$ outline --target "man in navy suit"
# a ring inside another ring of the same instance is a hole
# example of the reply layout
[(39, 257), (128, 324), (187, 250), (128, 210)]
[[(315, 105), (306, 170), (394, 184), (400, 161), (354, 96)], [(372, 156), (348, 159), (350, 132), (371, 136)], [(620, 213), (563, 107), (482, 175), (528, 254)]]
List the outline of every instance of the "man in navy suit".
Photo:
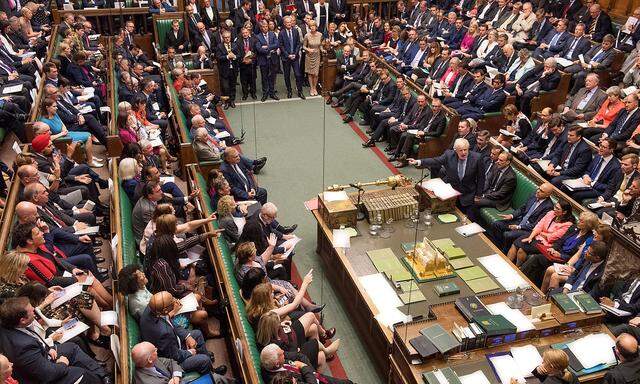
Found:
[(485, 113), (496, 112), (502, 107), (506, 98), (506, 94), (504, 88), (505, 79), (503, 74), (497, 74), (492, 80), (491, 87), (486, 90), (485, 92), (472, 102), (471, 102), (456, 109), (463, 119), (472, 118), (476, 121), (483, 117)]
[(532, 230), (540, 219), (549, 211), (554, 208), (550, 197), (554, 190), (552, 185), (548, 182), (540, 185), (534, 194), (530, 196), (526, 203), (516, 209), (510, 214), (502, 214), (498, 215), (503, 219), (492, 223), (489, 233), (495, 244), (505, 253), (510, 249), (514, 241), (520, 237), (529, 235)]
[(38, 332), (43, 329), (40, 325), (35, 323), (35, 312), (27, 297), (7, 298), (0, 308), (0, 320), (2, 324), (0, 335), (0, 348), (9, 361), (13, 362), (13, 376), (19, 383), (26, 384), (54, 383), (65, 384), (72, 384), (77, 382), (95, 384), (112, 382), (103, 369), (97, 362), (88, 356), (74, 343), (66, 342), (58, 345), (54, 348), (49, 347)]
[(467, 91), (460, 95), (460, 90), (456, 93), (455, 84), (454, 87), (454, 92), (444, 99), (443, 103), (449, 107), (454, 109), (461, 108), (466, 103), (470, 103), (472, 102), (486, 91), (489, 87), (485, 81), (485, 73), (483, 69), (475, 69), (473, 72), (473, 79)]
[[(552, 158), (550, 159), (550, 163), (546, 169), (541, 173), (544, 177), (550, 179), (551, 183), (558, 188), (562, 186), (562, 181), (579, 177), (583, 175), (591, 161), (591, 150), (589, 146), (582, 138), (581, 128), (575, 126), (568, 129), (567, 136), (567, 141), (562, 151), (556, 151)], [(538, 164), (535, 164), (534, 168), (540, 168)]]
[(279, 42), (277, 37), (273, 32), (269, 31), (268, 23), (264, 20), (260, 22), (260, 29), (261, 33), (257, 34), (255, 40), (255, 46), (257, 54), (257, 58), (256, 65), (260, 67), (261, 78), (263, 95), (261, 101), (265, 101), (269, 97), (276, 101), (280, 99), (275, 93), (275, 84), (277, 72), (278, 60), (277, 50), (279, 47)]
[(560, 53), (564, 48), (567, 42), (571, 40), (571, 34), (567, 30), (567, 20), (562, 19), (557, 22), (555, 29), (551, 29), (542, 39), (538, 47), (534, 50), (533, 57), (537, 59), (547, 58)]
[(445, 38), (445, 43), (451, 50), (455, 50), (460, 49), (460, 46), (465, 34), (466, 34), (467, 30), (464, 26), (462, 17), (458, 17), (455, 22), (454, 27), (450, 31), (446, 39)]
[(412, 28), (408, 33), (408, 40), (404, 46), (402, 51), (398, 53), (397, 65), (402, 66), (409, 66), (413, 60), (414, 56), (415, 56), (419, 49), (419, 45), (417, 31)]
[(592, 295), (595, 298), (599, 297), (600, 288), (598, 287), (606, 262), (609, 249), (606, 243), (602, 241), (593, 241), (584, 256), (585, 261), (580, 268), (575, 270), (568, 278), (562, 289), (563, 293), (575, 292), (581, 290)]
[(224, 151), (224, 163), (220, 166), (220, 170), (223, 174), (231, 187), (231, 191), (236, 200), (242, 201), (251, 200), (256, 200), (264, 205), (267, 201), (267, 192), (264, 188), (258, 187), (255, 183), (253, 175), (245, 163), (241, 161), (241, 157), (235, 148), (229, 147)]
[(348, 5), (346, 0), (329, 0), (329, 15), (330, 21), (334, 22), (337, 24), (348, 21), (350, 16), (350, 6)]
[(539, 95), (541, 91), (548, 92), (556, 90), (562, 77), (557, 69), (557, 63), (555, 58), (550, 57), (544, 60), (544, 64), (536, 66), (525, 73), (516, 83), (515, 91), (516, 95), (516, 104), (519, 105), (521, 111), (527, 116), (531, 116), (531, 102), (533, 98)]
[(444, 167), (446, 175), (443, 180), (450, 184), (456, 190), (461, 193), (457, 202), (458, 207), (465, 213), (474, 202), (474, 198), (481, 196), (485, 180), (483, 160), (479, 154), (474, 152), (469, 152), (469, 142), (465, 139), (457, 139), (454, 144), (454, 150), (447, 150), (441, 155), (437, 157), (417, 160), (413, 159), (408, 159), (409, 164), (413, 165), (417, 168), (432, 167)]
[(566, 43), (562, 51), (556, 55), (565, 59), (570, 60), (577, 64), (576, 61), (579, 60), (579, 55), (584, 55), (591, 47), (591, 43), (589, 38), (584, 35), (585, 31), (585, 25), (582, 23), (578, 23), (575, 28), (573, 38), (569, 39)]
[[(640, 276), (634, 276), (636, 277), (628, 278), (618, 283), (615, 283), (611, 291), (610, 295), (599, 297), (599, 303), (607, 305), (619, 309), (619, 310), (629, 312), (631, 315), (619, 317), (617, 316), (610, 316), (607, 313), (607, 323), (618, 323), (625, 322), (640, 314)], [(619, 334), (621, 332), (611, 331), (615, 334)], [(640, 335), (640, 328), (638, 328), (637, 334)]]
[(215, 56), (217, 60), (220, 74), (221, 92), (222, 96), (226, 96), (228, 98), (224, 104), (224, 109), (235, 108), (236, 86), (236, 82), (239, 66), (239, 58), (244, 54), (237, 50), (238, 46), (233, 45), (231, 41), (231, 33), (228, 31), (224, 31), (222, 44), (215, 47)]
[(460, 65), (458, 71), (458, 75), (453, 84), (450, 92), (448, 88), (443, 90), (443, 95), (444, 97), (443, 102), (447, 105), (455, 101), (460, 101), (464, 99), (466, 95), (472, 88), (474, 84), (474, 76), (469, 72), (467, 63), (463, 61)]
[(569, 193), (574, 200), (579, 201), (586, 199), (596, 198), (601, 197), (607, 201), (615, 195), (622, 182), (622, 173), (619, 160), (613, 156), (617, 145), (616, 141), (609, 138), (605, 138), (599, 142), (598, 149), (598, 155), (594, 156), (590, 164), (582, 178), (583, 182), (591, 188), (572, 192), (563, 185), (563, 189)]
[(618, 148), (624, 148), (626, 141), (630, 139), (633, 132), (640, 123), (640, 111), (638, 108), (638, 98), (637, 94), (630, 94), (624, 99), (625, 109), (621, 110), (607, 128), (601, 135), (600, 138), (609, 138), (615, 140), (618, 144)]
[[(201, 332), (195, 329), (191, 330), (172, 324), (168, 314), (173, 310), (176, 299), (167, 291), (161, 291), (152, 296), (139, 321), (141, 339), (156, 345), (158, 356), (175, 360), (185, 372), (197, 372), (204, 375), (212, 371), (213, 356), (207, 351), (204, 338)], [(214, 370), (215, 373), (224, 374), (226, 367), (220, 366)]]
[(290, 78), (291, 69), (293, 68), (296, 84), (298, 97), (302, 99), (306, 99), (302, 91), (302, 75), (299, 62), (301, 46), (300, 36), (297, 30), (293, 30), (293, 18), (290, 16), (285, 16), (283, 20), (284, 24), (284, 28), (279, 32), (279, 42), (283, 73), (287, 90), (287, 97), (292, 98), (292, 90)]
[(428, 48), (427, 39), (421, 38), (418, 44), (418, 49), (413, 56), (410, 62), (405, 65), (404, 61), (399, 65), (397, 69), (404, 74), (408, 74), (417, 68), (421, 68), (425, 59), (427, 58), (428, 54)]

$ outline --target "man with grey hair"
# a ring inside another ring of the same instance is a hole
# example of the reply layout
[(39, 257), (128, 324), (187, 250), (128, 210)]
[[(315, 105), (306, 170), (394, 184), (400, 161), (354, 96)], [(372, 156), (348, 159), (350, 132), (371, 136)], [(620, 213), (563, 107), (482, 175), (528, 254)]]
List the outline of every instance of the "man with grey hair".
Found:
[(183, 370), (175, 360), (168, 358), (158, 356), (157, 349), (151, 342), (142, 342), (135, 345), (131, 351), (131, 357), (136, 367), (134, 375), (134, 382), (141, 384), (179, 384), (183, 374)]
[[(196, 129), (195, 130), (193, 145), (196, 156), (199, 161), (209, 161), (218, 163), (221, 162), (221, 155), (220, 157), (221, 150), (211, 138), (206, 128), (201, 127)], [(195, 120), (198, 116), (194, 117)]]
[(539, 95), (541, 91), (549, 92), (557, 89), (560, 82), (561, 76), (557, 68), (557, 62), (555, 58), (551, 57), (544, 60), (544, 65), (537, 65), (523, 74), (517, 81), (513, 92), (516, 96), (516, 105), (519, 105), (519, 110), (523, 112), (526, 116), (531, 116), (531, 102), (533, 98)]
[(353, 384), (349, 379), (340, 379), (325, 375), (315, 372), (307, 356), (299, 352), (295, 352), (283, 351), (277, 344), (269, 344), (262, 349), (260, 356), (260, 360), (262, 368), (262, 375), (265, 383), (270, 383), (276, 377), (295, 379), (296, 382), (303, 383), (318, 383), (341, 384)]
[(461, 193), (457, 202), (458, 207), (465, 213), (474, 202), (474, 198), (482, 196), (485, 180), (483, 161), (481, 157), (478, 153), (469, 151), (469, 142), (463, 138), (458, 138), (454, 143), (453, 150), (449, 149), (445, 151), (441, 156), (417, 160), (413, 159), (408, 159), (409, 163), (417, 168), (434, 167), (443, 167), (446, 174), (442, 181), (450, 184), (456, 190)]
[(275, 93), (275, 84), (277, 73), (278, 56), (277, 51), (280, 46), (278, 38), (273, 32), (269, 31), (268, 23), (264, 20), (260, 22), (260, 33), (255, 35), (255, 47), (257, 54), (256, 64), (260, 69), (263, 94), (261, 101), (265, 101), (269, 97), (278, 102), (279, 98)]
[(290, 78), (291, 69), (293, 68), (297, 90), (297, 96), (302, 99), (305, 99), (302, 89), (302, 84), (303, 80), (299, 62), (300, 60), (300, 53), (302, 45), (300, 39), (300, 35), (297, 30), (293, 29), (294, 22), (292, 16), (285, 16), (283, 19), (284, 28), (280, 32), (278, 37), (280, 49), (280, 55), (282, 62), (283, 73), (287, 90), (287, 97), (292, 98), (292, 90)]

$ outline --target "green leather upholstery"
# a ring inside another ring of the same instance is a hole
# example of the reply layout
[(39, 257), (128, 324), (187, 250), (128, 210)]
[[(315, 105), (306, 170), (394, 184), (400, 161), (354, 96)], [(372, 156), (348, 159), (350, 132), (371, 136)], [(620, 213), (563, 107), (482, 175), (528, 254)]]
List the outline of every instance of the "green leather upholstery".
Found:
[(537, 184), (522, 173), (521, 171), (514, 169), (516, 176), (517, 184), (511, 202), (511, 209), (500, 211), (495, 208), (481, 208), (480, 213), (482, 218), (485, 223), (490, 224), (501, 219), (499, 214), (509, 214), (513, 212), (513, 209), (516, 209), (525, 204), (527, 200), (537, 189)]
[(184, 30), (184, 20), (181, 18), (170, 18), (162, 19), (158, 18), (154, 19), (155, 27), (157, 34), (158, 41), (157, 41), (160, 52), (166, 52), (165, 41), (166, 33), (170, 30), (173, 20), (179, 20), (180, 27), (183, 32)]
[[(230, 292), (233, 296), (228, 298), (238, 306), (241, 317), (242, 328), (246, 336), (246, 340), (249, 347), (249, 353), (258, 377), (260, 378), (260, 383), (263, 383), (260, 371), (260, 356), (255, 339), (255, 334), (246, 316), (245, 305), (240, 293), (240, 287), (234, 275), (234, 262), (232, 254), (227, 243), (222, 236), (216, 238), (222, 254), (222, 259), (224, 263), (224, 273), (226, 274), (231, 285), (232, 292)], [(209, 195), (205, 192), (203, 194), (205, 202), (204, 212), (204, 216), (209, 216), (212, 212), (211, 203)], [(197, 172), (197, 180), (198, 186), (201, 191), (207, 191), (206, 182), (203, 176)], [(218, 226), (217, 221), (213, 221), (213, 225), (217, 230)]]
[(175, 102), (174, 112), (176, 116), (179, 127), (179, 129), (185, 133), (186, 140), (187, 143), (191, 143), (192, 139), (188, 124), (187, 123), (187, 118), (180, 107), (179, 97), (178, 93), (173, 86), (173, 81), (172, 76), (170, 73), (166, 76), (171, 95), (171, 97)]

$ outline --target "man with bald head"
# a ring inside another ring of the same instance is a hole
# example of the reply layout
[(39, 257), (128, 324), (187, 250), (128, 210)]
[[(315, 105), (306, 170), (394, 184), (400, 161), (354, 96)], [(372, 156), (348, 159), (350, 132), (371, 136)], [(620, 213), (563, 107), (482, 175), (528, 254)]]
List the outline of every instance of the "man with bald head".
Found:
[(158, 356), (158, 350), (151, 342), (142, 342), (137, 344), (132, 348), (131, 353), (132, 359), (136, 367), (134, 375), (134, 382), (141, 384), (180, 384), (183, 371), (179, 364), (174, 360)]
[(219, 167), (225, 178), (230, 184), (233, 196), (238, 200), (242, 201), (249, 200), (256, 200), (264, 205), (267, 201), (267, 193), (266, 189), (257, 186), (254, 179), (253, 172), (247, 167), (246, 162), (242, 161), (239, 152), (234, 148), (226, 148), (224, 152), (224, 163)]
[[(141, 336), (142, 340), (149, 342), (156, 346), (158, 356), (174, 360), (187, 372), (195, 371), (201, 374), (207, 374), (212, 371), (213, 354), (207, 351), (202, 333), (198, 330), (188, 330), (172, 323), (168, 315), (174, 308), (177, 300), (168, 292), (162, 291), (152, 296), (147, 307), (142, 314), (139, 321)], [(213, 371), (224, 376), (227, 367), (223, 365)]]
[(616, 344), (614, 350), (616, 357), (619, 362), (618, 365), (609, 370), (604, 377), (603, 383), (608, 384), (621, 384), (636, 383), (640, 375), (640, 361), (638, 347), (638, 340), (633, 336), (627, 333), (621, 333), (616, 339)]
[(421, 160), (408, 159), (409, 164), (413, 165), (417, 168), (423, 168), (427, 167), (436, 168), (444, 167), (446, 175), (443, 180), (448, 183), (461, 194), (458, 198), (457, 204), (462, 211), (466, 212), (473, 203), (475, 197), (480, 197), (485, 184), (484, 165), (480, 154), (469, 151), (469, 142), (463, 138), (455, 139), (453, 150), (448, 149), (441, 155), (437, 157), (421, 159)]

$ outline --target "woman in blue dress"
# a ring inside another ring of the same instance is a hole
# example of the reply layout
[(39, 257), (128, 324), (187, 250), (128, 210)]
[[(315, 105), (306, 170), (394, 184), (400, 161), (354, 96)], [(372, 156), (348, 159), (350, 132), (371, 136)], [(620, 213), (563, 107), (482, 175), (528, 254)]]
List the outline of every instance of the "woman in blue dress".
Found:
[(86, 155), (88, 165), (95, 168), (101, 168), (104, 164), (93, 157), (93, 147), (92, 143), (93, 139), (91, 133), (84, 131), (72, 131), (68, 130), (57, 113), (57, 105), (55, 100), (48, 98), (43, 101), (43, 103), (40, 120), (48, 125), (50, 128), (52, 136), (52, 140), (62, 137), (69, 137), (75, 142), (79, 142), (84, 144)]

